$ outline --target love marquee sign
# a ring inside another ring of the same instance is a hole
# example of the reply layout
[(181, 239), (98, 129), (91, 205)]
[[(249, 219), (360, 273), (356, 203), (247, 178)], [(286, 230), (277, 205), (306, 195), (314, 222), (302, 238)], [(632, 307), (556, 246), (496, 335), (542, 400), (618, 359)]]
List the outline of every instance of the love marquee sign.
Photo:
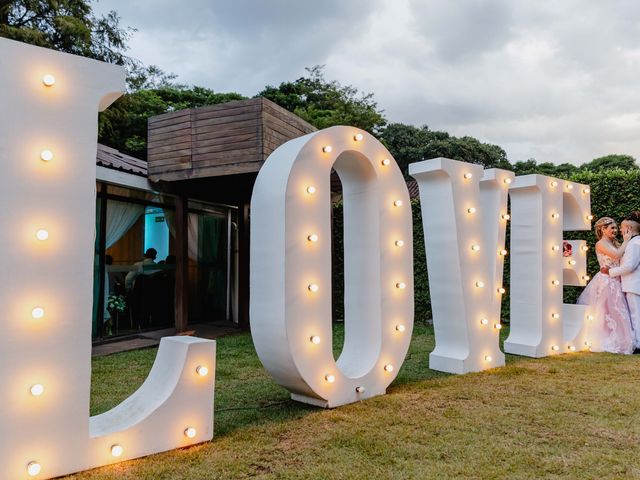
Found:
[[(173, 336), (163, 339), (150, 374), (140, 389), (116, 408), (89, 418), (91, 338), (92, 284), (95, 213), (95, 167), (97, 116), (124, 92), (124, 72), (120, 67), (0, 39), (0, 108), (0, 198), (2, 285), (0, 292), (3, 332), (0, 342), (0, 478), (49, 478), (210, 440), (213, 435), (215, 341)], [(252, 200), (251, 259), (251, 319), (253, 343), (264, 366), (296, 400), (324, 407), (335, 407), (383, 394), (398, 372), (408, 351), (413, 325), (413, 255), (411, 205), (404, 178), (389, 152), (372, 136), (354, 127), (333, 127), (287, 142), (269, 156), (258, 176)], [(562, 256), (562, 231), (590, 229), (589, 187), (539, 175), (516, 177), (510, 172), (446, 159), (435, 159), (410, 165), (410, 173), (419, 183), (437, 347), (430, 355), (430, 368), (453, 373), (465, 373), (505, 365), (498, 343), (506, 225), (511, 221), (511, 330), (503, 348), (509, 353), (539, 357), (580, 350), (588, 346), (589, 306), (562, 304), (562, 285), (586, 285), (586, 244), (572, 241), (574, 257)], [(338, 361), (333, 358), (331, 340), (331, 216), (329, 176), (332, 168), (339, 173), (344, 192), (345, 344)]]

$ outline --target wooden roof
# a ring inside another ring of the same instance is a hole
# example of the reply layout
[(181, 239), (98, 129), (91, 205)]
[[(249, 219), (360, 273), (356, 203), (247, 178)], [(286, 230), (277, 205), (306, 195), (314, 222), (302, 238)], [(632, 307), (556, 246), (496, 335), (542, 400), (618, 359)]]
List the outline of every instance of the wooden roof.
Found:
[(147, 162), (127, 155), (113, 148), (98, 143), (96, 164), (102, 166), (113, 169), (122, 171), (140, 176), (147, 177)]
[(150, 181), (172, 181), (246, 173), (257, 172), (270, 154), (279, 146), (290, 140), (315, 131), (315, 127), (283, 108), (264, 98), (249, 99), (167, 113), (149, 119), (148, 140), (148, 168)]

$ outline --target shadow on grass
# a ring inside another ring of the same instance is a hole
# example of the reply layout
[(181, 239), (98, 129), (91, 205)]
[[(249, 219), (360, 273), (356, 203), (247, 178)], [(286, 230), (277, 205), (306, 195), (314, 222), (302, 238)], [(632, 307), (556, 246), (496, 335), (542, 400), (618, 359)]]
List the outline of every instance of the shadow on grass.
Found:
[[(317, 411), (316, 407), (292, 401), (288, 391), (276, 384), (260, 363), (249, 333), (220, 338), (217, 342), (217, 352), (215, 406), (215, 437), (221, 437), (248, 427), (258, 427), (295, 420)], [(112, 408), (130, 395), (143, 383), (154, 361), (158, 349), (146, 349), (93, 359), (91, 413), (95, 415)], [(396, 379), (389, 387), (388, 394), (404, 386), (449, 376), (448, 374), (428, 369), (429, 353), (435, 348), (433, 328), (417, 323), (414, 329), (409, 351)], [(336, 324), (333, 329), (334, 356), (338, 356), (342, 348), (344, 337), (344, 325)], [(521, 361), (525, 357), (507, 355), (507, 365)], [(506, 328), (501, 331), (501, 346), (509, 332)]]

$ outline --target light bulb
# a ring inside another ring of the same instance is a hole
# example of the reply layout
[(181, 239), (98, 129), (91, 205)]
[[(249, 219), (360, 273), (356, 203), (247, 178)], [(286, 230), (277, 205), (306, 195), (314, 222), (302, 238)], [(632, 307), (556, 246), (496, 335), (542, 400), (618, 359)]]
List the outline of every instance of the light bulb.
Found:
[(51, 74), (45, 74), (42, 78), (42, 82), (45, 86), (50, 87), (54, 85), (56, 81), (55, 77)]
[(582, 279), (586, 281), (587, 281), (591, 278), (587, 275), (583, 275), (585, 276), (582, 276)]
[(560, 347), (558, 345), (554, 345), (550, 348), (554, 351), (558, 351)]
[(32, 396), (37, 396), (35, 397), (42, 395), (44, 392), (44, 386), (41, 384), (34, 384), (34, 385), (30, 387), (30, 392)]
[(402, 240), (397, 240), (394, 242), (397, 247), (401, 247), (404, 246), (404, 241)]
[(187, 427), (184, 431), (184, 435), (189, 438), (191, 439), (195, 437), (197, 433), (197, 430), (193, 427)]
[(589, 249), (590, 248), (586, 245), (584, 245), (581, 247), (582, 251), (587, 252)]
[(481, 288), (485, 287), (484, 286), (484, 282), (480, 281), (478, 281), (475, 283), (476, 287)]
[(121, 445), (115, 444), (111, 446), (111, 455), (116, 458), (121, 456), (123, 453), (123, 448)]
[(556, 187), (558, 186), (558, 182), (556, 181), (551, 181), (550, 184), (551, 187)]
[(308, 290), (315, 293), (316, 292), (318, 292), (319, 288), (320, 287), (316, 284), (309, 284), (307, 288), (308, 288)]
[(382, 166), (389, 166), (391, 162), (390, 159), (386, 158), (381, 161)]
[(502, 325), (499, 323), (495, 323), (494, 325), (494, 329), (498, 330), (502, 329)]
[(500, 287), (496, 289), (499, 294), (504, 294), (506, 292), (505, 288), (501, 287)]
[(588, 221), (592, 221), (594, 217), (594, 216), (590, 214), (586, 216), (586, 218)]
[(401, 332), (405, 332), (405, 326), (403, 324), (399, 324), (395, 326), (396, 331), (403, 333)]
[(406, 288), (406, 284), (403, 282), (400, 282), (396, 283), (396, 288), (399, 289), (404, 289)]
[(480, 245), (474, 244), (472, 245), (471, 246), (471, 250), (474, 251), (480, 251)]
[(318, 235), (316, 234), (310, 234), (312, 235), (308, 235), (307, 240), (310, 242), (317, 242), (318, 240)]
[(484, 361), (490, 362), (492, 361), (492, 357), (489, 355), (485, 355), (484, 359), (486, 360)]
[(41, 471), (41, 466), (38, 462), (34, 461), (32, 461), (27, 464), (27, 471), (29, 476), (34, 476), (38, 475)]
[(512, 179), (508, 177), (506, 178), (504, 178), (503, 182), (506, 184), (510, 184), (512, 183)]
[(41, 160), (47, 162), (53, 160), (54, 156), (53, 152), (45, 149), (41, 151), (40, 156)]
[(365, 387), (361, 386), (357, 386), (355, 390), (356, 390), (357, 393), (364, 393), (365, 391)]
[(331, 374), (326, 374), (325, 376), (325, 380), (329, 383), (334, 383), (335, 381), (335, 376)]
[(32, 318), (36, 319), (40, 319), (44, 317), (45, 313), (44, 309), (41, 307), (36, 307), (32, 309), (31, 314)]
[(568, 350), (573, 351), (577, 350), (576, 349), (576, 347), (572, 345), (568, 345)]
[(36, 233), (36, 238), (41, 241), (44, 241), (48, 239), (49, 238), (49, 234), (47, 230), (43, 229), (39, 229)]
[(473, 174), (470, 172), (465, 172), (467, 173), (463, 173), (465, 174), (463, 175), (465, 179), (469, 179), (473, 177)]
[(332, 146), (330, 145), (325, 145), (324, 147), (323, 145), (322, 151), (325, 153), (331, 153), (332, 151)]
[(559, 280), (555, 279), (551, 281), (552, 285), (556, 286), (560, 285), (560, 284)]
[(554, 245), (551, 247), (553, 251), (558, 251), (560, 250), (560, 246), (558, 245)]
[(551, 317), (555, 319), (559, 319), (560, 318), (560, 314), (558, 313), (553, 313), (552, 312)]
[(508, 214), (502, 214), (501, 217), (503, 220), (508, 220), (510, 219), (510, 215)]
[(551, 214), (551, 218), (556, 219), (558, 219), (560, 217), (559, 213), (555, 213), (555, 212)]
[(355, 135), (354, 134), (354, 138), (353, 136), (354, 141), (359, 142), (363, 140), (363, 134), (359, 133)]
[(574, 266), (572, 265), (576, 265), (576, 261), (574, 260), (570, 260), (569, 259), (568, 264)]
[(590, 188), (585, 188), (581, 191), (585, 194), (591, 193), (590, 192)]
[(307, 193), (311, 195), (315, 194), (316, 192), (316, 187), (314, 186), (308, 186), (306, 189)]
[(571, 184), (566, 184), (566, 188), (569, 190), (573, 189), (575, 187)]
[(206, 376), (208, 373), (208, 369), (206, 366), (200, 365), (201, 366), (197, 366), (196, 371), (197, 374), (201, 376)]
[(395, 207), (399, 207), (403, 205), (403, 204), (402, 200), (398, 199), (394, 201), (393, 204)]
[(317, 345), (321, 343), (321, 339), (319, 336), (315, 335), (314, 335), (310, 337), (310, 342), (316, 345)]
[(394, 368), (392, 364), (387, 364), (384, 366), (384, 370), (387, 372), (392, 372)]
[(467, 209), (467, 213), (472, 214), (474, 214), (476, 212), (476, 208), (474, 207), (470, 207)]
[(503, 249), (499, 251), (499, 254), (502, 256), (506, 256), (508, 252), (506, 249)]
[(481, 324), (484, 325), (488, 325), (489, 321), (487, 318), (482, 318), (480, 321)]

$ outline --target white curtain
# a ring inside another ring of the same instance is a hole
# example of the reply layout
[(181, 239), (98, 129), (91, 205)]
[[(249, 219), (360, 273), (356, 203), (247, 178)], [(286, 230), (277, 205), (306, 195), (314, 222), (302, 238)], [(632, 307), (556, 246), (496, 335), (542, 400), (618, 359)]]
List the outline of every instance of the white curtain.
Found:
[(144, 212), (144, 205), (128, 203), (117, 201), (108, 200), (107, 207), (106, 232), (106, 247), (107, 249), (114, 245), (119, 239), (123, 237), (130, 228), (135, 224), (138, 219)]

